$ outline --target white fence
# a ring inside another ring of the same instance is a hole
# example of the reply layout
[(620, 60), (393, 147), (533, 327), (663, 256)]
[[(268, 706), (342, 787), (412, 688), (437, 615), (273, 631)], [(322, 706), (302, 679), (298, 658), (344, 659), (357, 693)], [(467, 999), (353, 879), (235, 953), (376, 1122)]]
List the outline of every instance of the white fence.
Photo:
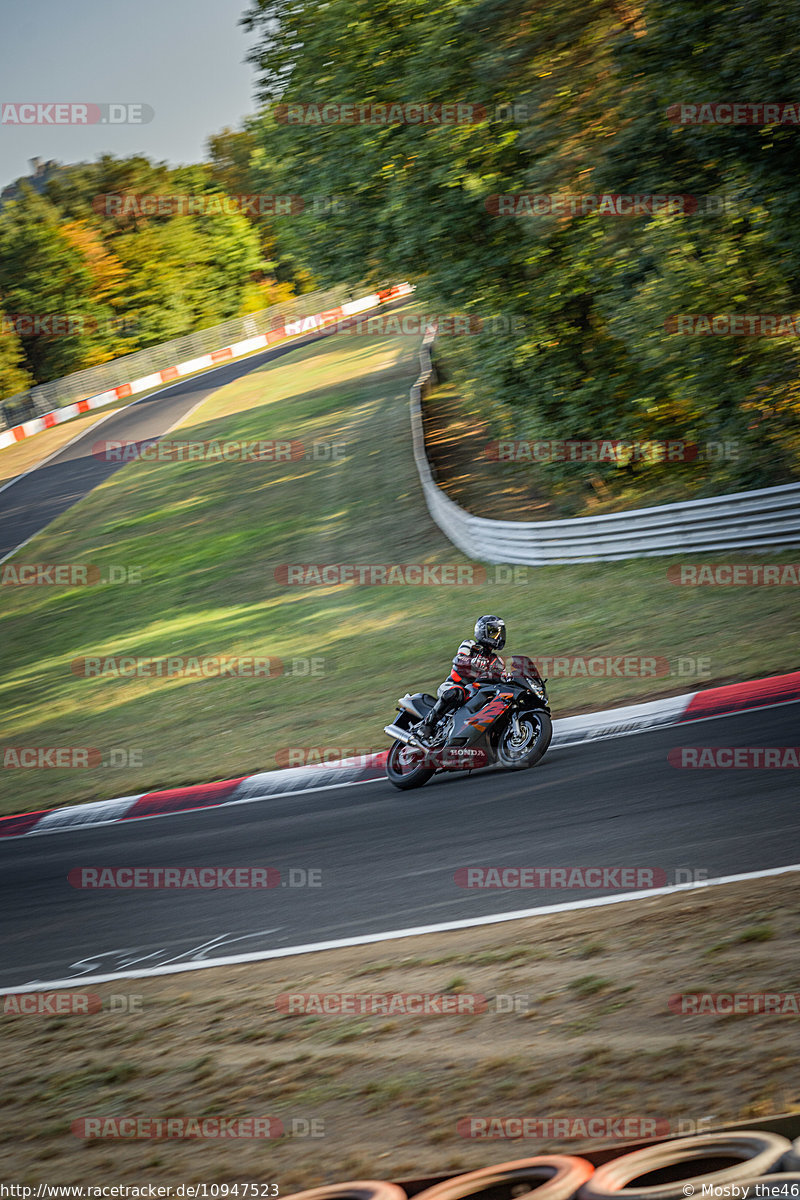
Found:
[(470, 558), (491, 563), (539, 565), (732, 550), (771, 549), (775, 551), (800, 544), (800, 483), (593, 517), (544, 521), (489, 520), (472, 514), (451, 500), (435, 482), (425, 449), (421, 403), (435, 379), (430, 350), (435, 334), (428, 332), (420, 350), (421, 374), (411, 391), (411, 419), (414, 454), (426, 502), (432, 518), (452, 542)]
[[(138, 378), (124, 380), (103, 392), (84, 397), (4, 429), (0, 426), (0, 450), (89, 411), (106, 406), (118, 400), (156, 389), (162, 384), (171, 384), (178, 380), (238, 359), (257, 350), (278, 345), (300, 334), (329, 327), (339, 320), (411, 294), (414, 288), (406, 282), (354, 300), (349, 300), (320, 312), (294, 316), (290, 319), (282, 318), (278, 326), (240, 340), (224, 347), (217, 344), (214, 350), (184, 361), (168, 363)], [(181, 346), (178, 341), (156, 348), (163, 364), (167, 349)], [(131, 358), (127, 357), (110, 364), (116, 370), (120, 364), (130, 368)], [(226, 325), (214, 327), (216, 331), (230, 332)], [(64, 384), (78, 377), (67, 377)], [(315, 292), (318, 303), (320, 294)], [(0, 403), (0, 415), (4, 407)]]
[(4, 429), (142, 377), (147, 377), (176, 363), (197, 358), (226, 346), (268, 333), (277, 324), (290, 322), (324, 310), (332, 309), (365, 292), (375, 290), (368, 286), (354, 289), (341, 287), (303, 294), (280, 304), (143, 349), (99, 365), (35, 386), (31, 390), (0, 400), (0, 429)]

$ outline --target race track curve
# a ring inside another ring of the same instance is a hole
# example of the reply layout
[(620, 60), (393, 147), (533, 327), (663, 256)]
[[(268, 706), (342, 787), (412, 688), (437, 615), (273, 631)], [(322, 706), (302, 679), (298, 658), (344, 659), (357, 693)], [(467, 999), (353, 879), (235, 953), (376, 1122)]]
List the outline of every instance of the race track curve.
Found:
[[(604, 894), (596, 890), (475, 890), (457, 886), (453, 874), (466, 866), (663, 868), (669, 881), (716, 877), (794, 863), (800, 830), (795, 770), (684, 770), (669, 766), (666, 755), (675, 746), (787, 746), (797, 743), (798, 702), (753, 712), (553, 751), (534, 770), (440, 777), (418, 791), (402, 795), (384, 781), (120, 824), (31, 836), (0, 843), (0, 903), (6, 916), (0, 939), (0, 988), (102, 975), (129, 975), (140, 969), (250, 953), (515, 911)], [(290, 869), (321, 871), (320, 886), (241, 890), (80, 890), (69, 884), (68, 872), (83, 866), (215, 867), (270, 866), (279, 869), (285, 885)]]

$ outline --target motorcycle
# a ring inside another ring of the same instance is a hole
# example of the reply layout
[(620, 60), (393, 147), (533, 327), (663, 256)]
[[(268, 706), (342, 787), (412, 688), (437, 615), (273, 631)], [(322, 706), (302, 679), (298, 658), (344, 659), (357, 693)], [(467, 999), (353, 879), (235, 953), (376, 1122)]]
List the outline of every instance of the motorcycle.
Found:
[(417, 735), (418, 728), (436, 702), (436, 697), (426, 693), (407, 694), (397, 701), (398, 717), (383, 729), (394, 740), (386, 762), (387, 779), (398, 789), (407, 790), (422, 786), (437, 772), (471, 770), (496, 763), (507, 769), (525, 769), (539, 763), (548, 748), (552, 735), (552, 722), (545, 684), (534, 662), (525, 656), (513, 656), (500, 679), (480, 679), (463, 705), (438, 719), (431, 738), (424, 740)]

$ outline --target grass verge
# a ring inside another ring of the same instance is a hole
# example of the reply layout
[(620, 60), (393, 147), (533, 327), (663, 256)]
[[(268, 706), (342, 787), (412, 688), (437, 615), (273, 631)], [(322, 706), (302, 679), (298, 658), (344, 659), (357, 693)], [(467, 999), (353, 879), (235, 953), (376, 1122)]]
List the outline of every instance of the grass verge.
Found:
[[(788, 875), (572, 913), (169, 977), (126, 980), (81, 988), (102, 998), (103, 1010), (87, 1017), (4, 1016), (4, 1116), (0, 1142), (0, 1174), (10, 1179), (67, 1184), (276, 1182), (281, 1193), (348, 1179), (401, 1178), (459, 1171), (553, 1150), (576, 1154), (590, 1144), (575, 1123), (573, 1139), (473, 1140), (461, 1136), (457, 1122), (468, 1116), (489, 1118), (654, 1119), (676, 1133), (800, 1108), (796, 1058), (796, 1016), (682, 1016), (668, 1008), (669, 997), (685, 992), (800, 992), (795, 948), (800, 920), (797, 876)], [(81, 1117), (157, 1117), (278, 1117), (289, 1131), (322, 1133), (271, 1140), (84, 1141), (70, 1131)], [(275, 1007), (280, 993), (455, 993), (488, 996), (488, 1011), (463, 1015), (335, 1016), (288, 1015)]]
[[(110, 413), (148, 397), (168, 385), (160, 384), (153, 387), (145, 389), (135, 395), (121, 398), (90, 412), (79, 415), (62, 424), (40, 432), (10, 446), (0, 449), (0, 485), (26, 472), (63, 448), (76, 436), (89, 431), (93, 425), (98, 424)], [(181, 383), (209, 373), (219, 367), (207, 367), (182, 376), (177, 382)], [(243, 362), (264, 352), (263, 347), (237, 358), (231, 362)]]

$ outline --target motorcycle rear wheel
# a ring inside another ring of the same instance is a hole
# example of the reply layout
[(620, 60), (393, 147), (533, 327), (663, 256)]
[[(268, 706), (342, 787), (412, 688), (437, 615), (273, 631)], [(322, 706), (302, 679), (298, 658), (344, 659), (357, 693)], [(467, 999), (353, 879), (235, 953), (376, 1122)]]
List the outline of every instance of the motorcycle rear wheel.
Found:
[(507, 769), (525, 769), (534, 765), (540, 761), (549, 746), (552, 736), (552, 722), (548, 714), (540, 710), (526, 710), (518, 714), (518, 722), (521, 732), (521, 737), (516, 737), (513, 724), (509, 724), (501, 736), (496, 751), (498, 764)]
[(389, 751), (386, 764), (387, 779), (399, 790), (408, 790), (422, 786), (435, 774), (435, 769), (423, 766), (416, 766), (403, 762), (401, 752), (410, 749), (402, 742), (396, 739)]

